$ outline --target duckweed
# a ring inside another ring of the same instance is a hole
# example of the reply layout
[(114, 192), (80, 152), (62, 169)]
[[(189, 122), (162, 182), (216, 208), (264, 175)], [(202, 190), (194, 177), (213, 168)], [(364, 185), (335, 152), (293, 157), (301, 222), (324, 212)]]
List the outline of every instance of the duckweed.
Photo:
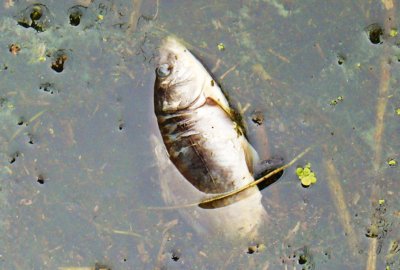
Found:
[(298, 167), (296, 170), (296, 174), (301, 182), (302, 186), (304, 187), (308, 187), (312, 184), (314, 184), (318, 181), (317, 180), (315, 173), (312, 171), (310, 162), (309, 164), (308, 162), (304, 167)]
[(398, 34), (398, 30), (396, 28), (392, 28), (389, 33), (389, 36), (392, 37), (396, 37)]
[(225, 50), (225, 47), (224, 42), (223, 44), (222, 42), (218, 44), (217, 47), (219, 51), (221, 51)]
[(335, 99), (331, 100), (329, 104), (332, 106), (334, 106), (343, 101), (344, 99), (344, 97), (343, 96), (339, 96)]
[(390, 167), (394, 167), (397, 166), (397, 160), (393, 158), (390, 158), (387, 162), (387, 163)]

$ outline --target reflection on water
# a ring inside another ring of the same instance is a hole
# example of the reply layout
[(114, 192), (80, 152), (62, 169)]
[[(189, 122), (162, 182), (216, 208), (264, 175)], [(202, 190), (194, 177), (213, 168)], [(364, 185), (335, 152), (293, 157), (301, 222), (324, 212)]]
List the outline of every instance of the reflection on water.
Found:
[[(396, 244), (399, 238), (398, 199), (398, 166), (389, 166), (388, 160), (399, 160), (399, 120), (396, 110), (400, 105), (398, 80), (399, 62), (397, 8), (391, 1), (349, 3), (345, 1), (332, 3), (313, 1), (306, 3), (270, 0), (246, 2), (220, 1), (212, 5), (206, 1), (63, 1), (6, 1), (1, 2), (0, 21), (2, 57), (0, 61), (0, 115), (2, 124), (0, 128), (0, 218), (0, 265), (2, 269), (63, 269), (101, 265), (116, 269), (192, 269), (194, 265), (200, 269), (279, 269), (283, 268), (314, 269), (397, 269), (400, 265)], [(280, 180), (262, 191), (262, 203), (268, 214), (268, 219), (257, 242), (231, 244), (221, 241), (218, 236), (199, 236), (191, 220), (180, 215), (179, 211), (154, 209), (164, 205), (158, 167), (150, 137), (158, 132), (153, 106), (154, 56), (160, 39), (171, 34), (179, 36), (212, 73), (236, 110), (240, 111), (249, 132), (248, 137), (258, 142), (258, 151), (290, 160), (308, 146), (315, 145), (314, 150), (282, 175)], [(309, 162), (319, 181), (308, 188), (303, 188), (295, 173), (296, 166), (304, 167)], [(252, 119), (256, 113), (263, 121), (260, 130)], [(269, 143), (261, 142), (267, 132)], [(217, 49), (220, 43), (224, 44), (224, 50)]]

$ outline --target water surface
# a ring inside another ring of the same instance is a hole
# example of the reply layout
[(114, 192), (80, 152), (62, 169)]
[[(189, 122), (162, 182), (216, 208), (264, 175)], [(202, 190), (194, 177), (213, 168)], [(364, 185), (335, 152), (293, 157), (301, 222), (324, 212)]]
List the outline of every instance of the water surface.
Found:
[[(2, 56), (0, 60), (0, 163), (0, 268), (5, 269), (57, 269), (103, 265), (115, 269), (228, 269), (382, 269), (400, 268), (399, 238), (399, 166), (390, 166), (392, 160), (400, 162), (400, 117), (396, 110), (400, 108), (399, 71), (398, 1), (336, 1), (332, 3), (321, 1), (304, 2), (267, 0), (263, 1), (132, 1), (21, 1), (3, 0), (0, 12), (0, 23)], [(262, 156), (283, 156), (288, 162), (308, 146), (314, 146), (313, 150), (284, 173), (280, 180), (263, 191), (263, 202), (272, 220), (259, 240), (246, 246), (236, 246), (198, 236), (176, 211), (142, 210), (147, 207), (164, 206), (150, 135), (157, 133), (152, 101), (154, 77), (154, 57), (159, 41), (170, 33), (182, 38), (212, 73), (237, 110), (241, 111), (253, 142), (258, 141), (258, 149)], [(317, 176), (317, 183), (308, 188), (302, 187), (295, 173), (296, 168), (309, 162)], [(256, 125), (252, 120), (256, 114), (265, 117), (260, 128), (268, 134), (268, 148), (265, 139), (253, 132)], [(248, 246), (259, 244), (266, 247), (251, 253)], [(41, 3), (39, 16), (37, 5)]]

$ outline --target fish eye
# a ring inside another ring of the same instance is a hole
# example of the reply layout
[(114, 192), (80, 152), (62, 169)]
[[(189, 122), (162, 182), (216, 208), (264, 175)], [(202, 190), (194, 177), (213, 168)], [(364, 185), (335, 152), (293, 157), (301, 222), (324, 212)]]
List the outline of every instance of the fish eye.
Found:
[(171, 70), (168, 64), (163, 64), (159, 66), (156, 70), (156, 74), (160, 77), (167, 77), (169, 74), (170, 76)]

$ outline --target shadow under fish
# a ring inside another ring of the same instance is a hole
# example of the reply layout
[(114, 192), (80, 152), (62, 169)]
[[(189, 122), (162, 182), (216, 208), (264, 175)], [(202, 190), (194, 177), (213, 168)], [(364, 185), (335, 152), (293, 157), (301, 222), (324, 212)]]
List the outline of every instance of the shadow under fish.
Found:
[[(154, 108), (162, 140), (156, 136), (151, 137), (157, 161), (161, 182), (162, 195), (165, 202), (170, 205), (183, 205), (195, 202), (200, 202), (217, 194), (225, 193), (242, 187), (254, 181), (254, 176), (259, 176), (283, 164), (282, 159), (274, 159), (260, 162), (257, 154), (246, 138), (241, 127), (235, 120), (235, 116), (220, 88), (200, 62), (176, 38), (168, 37), (163, 42), (159, 50), (159, 57), (157, 61), (156, 78), (154, 89)], [(187, 222), (199, 233), (216, 234), (226, 239), (241, 239), (252, 240), (257, 236), (261, 228), (267, 224), (267, 213), (261, 202), (261, 194), (258, 187), (254, 186), (232, 196), (211, 203), (199, 205), (199, 207), (180, 209)]]

